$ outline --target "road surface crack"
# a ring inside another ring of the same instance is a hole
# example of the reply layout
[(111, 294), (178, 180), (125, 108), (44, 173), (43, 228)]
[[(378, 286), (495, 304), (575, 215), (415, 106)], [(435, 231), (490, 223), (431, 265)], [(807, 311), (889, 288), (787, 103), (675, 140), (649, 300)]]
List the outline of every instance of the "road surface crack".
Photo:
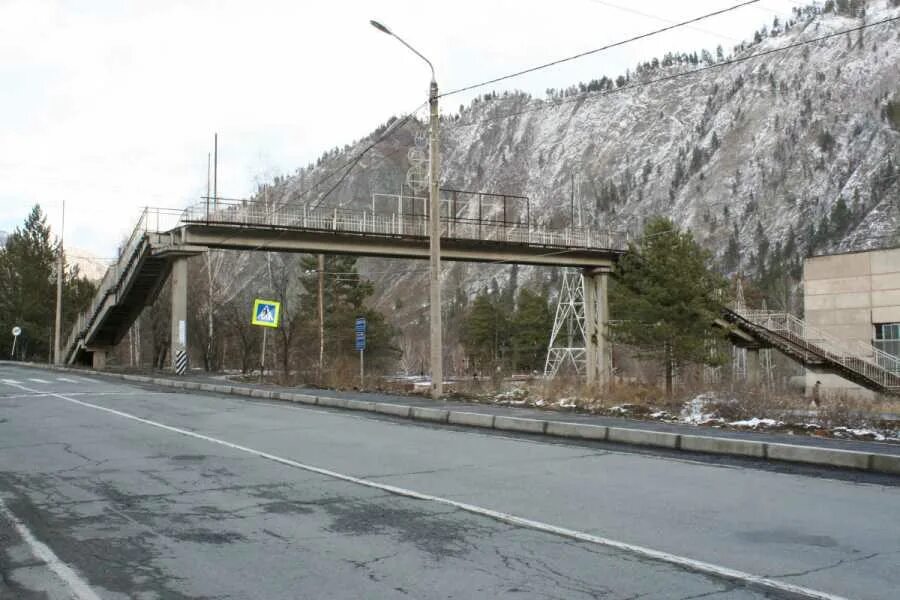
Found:
[(879, 556), (884, 553), (873, 553), (865, 556), (853, 559), (841, 559), (831, 564), (802, 571), (788, 573), (769, 575), (765, 575), (765, 577), (774, 578), (778, 578), (799, 577), (836, 568), (843, 565), (865, 561)]

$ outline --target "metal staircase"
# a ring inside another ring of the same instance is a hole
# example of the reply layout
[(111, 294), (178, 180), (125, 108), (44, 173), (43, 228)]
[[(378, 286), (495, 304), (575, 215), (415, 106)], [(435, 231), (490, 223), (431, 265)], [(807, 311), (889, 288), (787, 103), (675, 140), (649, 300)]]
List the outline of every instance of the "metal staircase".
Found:
[(775, 348), (794, 360), (812, 369), (831, 372), (870, 390), (885, 394), (900, 395), (900, 358), (887, 353), (871, 345), (859, 342), (853, 343), (840, 340), (790, 314), (750, 309), (736, 306), (732, 308), (724, 308), (723, 317), (737, 333), (752, 339), (758, 348)]

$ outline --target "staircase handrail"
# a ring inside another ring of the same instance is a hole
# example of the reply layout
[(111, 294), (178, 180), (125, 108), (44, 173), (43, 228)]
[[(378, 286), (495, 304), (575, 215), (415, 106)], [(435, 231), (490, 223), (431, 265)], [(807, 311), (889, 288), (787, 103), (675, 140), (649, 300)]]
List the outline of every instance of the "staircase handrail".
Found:
[(818, 355), (833, 361), (876, 382), (885, 387), (894, 388), (900, 386), (900, 359), (873, 346), (857, 341), (849, 343), (811, 325), (789, 313), (747, 309), (732, 308), (733, 312), (749, 322), (780, 335)]

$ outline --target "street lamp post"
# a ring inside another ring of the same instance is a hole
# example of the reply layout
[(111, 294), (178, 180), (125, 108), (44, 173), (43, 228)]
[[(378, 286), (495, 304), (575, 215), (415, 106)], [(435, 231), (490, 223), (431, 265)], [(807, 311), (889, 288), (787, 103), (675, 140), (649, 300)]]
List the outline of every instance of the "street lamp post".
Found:
[(405, 41), (379, 22), (373, 20), (369, 23), (380, 31), (393, 37), (426, 62), (431, 70), (432, 76), (429, 91), (430, 123), (429, 150), (429, 224), (430, 274), (430, 345), (431, 389), (432, 397), (437, 399), (442, 397), (443, 387), (441, 291), (440, 284), (441, 251), (440, 246), (441, 227), (440, 215), (439, 180), (440, 170), (438, 88), (432, 63), (424, 56)]

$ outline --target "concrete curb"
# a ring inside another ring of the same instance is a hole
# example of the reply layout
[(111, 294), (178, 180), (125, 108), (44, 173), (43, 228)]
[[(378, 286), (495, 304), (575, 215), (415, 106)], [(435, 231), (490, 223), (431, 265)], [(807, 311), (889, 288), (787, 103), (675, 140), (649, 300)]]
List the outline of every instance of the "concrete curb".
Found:
[(3, 364), (94, 375), (173, 388), (228, 394), (245, 397), (272, 399), (319, 406), (367, 412), (427, 422), (549, 436), (567, 439), (592, 440), (701, 453), (745, 457), (791, 463), (799, 463), (896, 475), (900, 475), (900, 456), (827, 448), (698, 435), (691, 435), (632, 428), (612, 427), (433, 408), (286, 392), (278, 392), (256, 388), (211, 384), (106, 372), (6, 361), (0, 361)]

